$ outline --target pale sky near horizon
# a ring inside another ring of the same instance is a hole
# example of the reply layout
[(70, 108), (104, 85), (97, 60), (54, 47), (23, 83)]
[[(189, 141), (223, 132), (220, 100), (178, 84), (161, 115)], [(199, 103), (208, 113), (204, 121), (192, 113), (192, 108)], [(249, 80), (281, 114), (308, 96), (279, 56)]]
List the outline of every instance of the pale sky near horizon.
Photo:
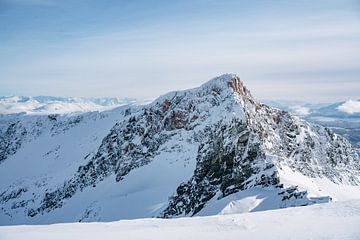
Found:
[(350, 0), (250, 1), (185, 0), (181, 1), (135, 0), (106, 0), (102, 1), (90, 0), (75, 1), (65, 0), (0, 0), (0, 95), (40, 95), (88, 97), (114, 96), (118, 97), (153, 98), (170, 91), (195, 87), (216, 76), (225, 73), (237, 73), (256, 97), (260, 99), (280, 99), (319, 102), (339, 101), (349, 99), (360, 99), (360, 0)]

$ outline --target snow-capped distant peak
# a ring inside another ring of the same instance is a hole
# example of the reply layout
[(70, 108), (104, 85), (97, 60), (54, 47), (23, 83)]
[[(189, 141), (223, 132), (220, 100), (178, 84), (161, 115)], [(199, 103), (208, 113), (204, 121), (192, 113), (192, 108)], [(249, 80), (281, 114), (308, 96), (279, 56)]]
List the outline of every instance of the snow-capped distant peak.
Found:
[(0, 97), (0, 114), (14, 114), (18, 113), (35, 114), (63, 114), (77, 112), (103, 111), (112, 109), (123, 105), (135, 103), (137, 102), (137, 100), (128, 98), (77, 98), (70, 97), (68, 98), (63, 97), (41, 96), (32, 97), (18, 96), (13, 96), (9, 97)]
[(243, 83), (237, 75), (233, 74), (224, 74), (210, 80), (199, 87), (200, 90), (203, 91), (210, 88), (212, 90), (216, 91), (217, 89), (222, 90), (235, 92), (243, 96), (247, 96), (248, 97), (253, 98), (251, 95), (249, 90), (245, 87)]
[(337, 108), (339, 111), (351, 114), (358, 113), (360, 113), (360, 101), (354, 100), (348, 100)]

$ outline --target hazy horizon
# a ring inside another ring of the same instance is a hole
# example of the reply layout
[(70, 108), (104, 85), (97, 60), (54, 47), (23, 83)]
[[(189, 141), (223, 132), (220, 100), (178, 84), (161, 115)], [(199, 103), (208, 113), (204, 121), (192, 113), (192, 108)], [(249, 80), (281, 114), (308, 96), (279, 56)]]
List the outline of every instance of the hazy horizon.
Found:
[(351, 99), (360, 99), (360, 3), (356, 1), (254, 1), (250, 2), (234, 1), (221, 2), (208, 0), (172, 2), (166, 1), (119, 1), (111, 0), (98, 2), (90, 1), (18, 0), (0, 0), (0, 68), (0, 95), (84, 97), (125, 97), (141, 99), (153, 99), (170, 91), (196, 87), (216, 76), (226, 73), (236, 73), (257, 99), (278, 100), (298, 100), (306, 102), (335, 102)]

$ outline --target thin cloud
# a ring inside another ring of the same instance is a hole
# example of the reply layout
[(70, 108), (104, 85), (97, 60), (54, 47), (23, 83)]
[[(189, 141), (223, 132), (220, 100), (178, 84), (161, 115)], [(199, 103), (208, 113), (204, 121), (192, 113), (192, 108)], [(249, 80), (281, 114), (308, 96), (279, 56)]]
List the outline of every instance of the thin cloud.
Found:
[[(93, 28), (73, 28), (64, 32), (59, 39), (49, 39), (41, 35), (27, 39), (25, 43), (19, 37), (10, 44), (0, 46), (0, 51), (7, 57), (0, 59), (0, 70), (4, 89), (13, 94), (21, 87), (24, 92), (36, 92), (32, 95), (47, 94), (82, 96), (93, 96), (99, 93), (98, 89), (102, 89), (101, 95), (123, 96), (151, 98), (170, 90), (197, 86), (208, 79), (225, 72), (238, 73), (261, 98), (269, 98), (269, 94), (274, 94), (275, 98), (328, 98), (332, 95), (334, 99), (348, 95), (357, 96), (354, 92), (360, 71), (360, 23), (351, 14), (334, 8), (331, 12), (318, 12), (315, 17), (307, 12), (301, 12), (292, 18), (286, 18), (272, 14), (270, 18), (259, 12), (251, 16), (234, 17), (234, 12), (218, 12), (219, 15), (187, 17), (181, 15), (182, 19), (158, 19), (150, 24), (142, 21), (134, 27), (113, 24), (105, 29), (100, 28), (95, 21)], [(309, 83), (317, 83), (318, 91), (305, 91)], [(49, 31), (57, 35), (60, 30), (45, 29), (42, 33)], [(282, 93), (273, 89), (271, 84), (282, 90)], [(302, 96), (297, 95), (299, 89), (303, 89)], [(137, 86), (146, 86), (146, 91)], [(347, 82), (344, 86), (338, 83)], [(337, 90), (342, 93), (332, 92)]]

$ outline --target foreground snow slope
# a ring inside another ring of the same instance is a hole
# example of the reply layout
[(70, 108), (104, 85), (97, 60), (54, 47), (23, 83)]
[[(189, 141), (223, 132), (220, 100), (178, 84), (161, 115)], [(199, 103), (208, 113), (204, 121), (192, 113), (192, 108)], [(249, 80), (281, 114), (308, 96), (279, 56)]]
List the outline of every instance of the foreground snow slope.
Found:
[(25, 239), (30, 240), (55, 239), (84, 239), (89, 240), (108, 239), (130, 239), (134, 240), (147, 239), (170, 239), (174, 240), (179, 239), (260, 239), (273, 240), (286, 239), (335, 239), (358, 240), (360, 236), (360, 200), (355, 201), (338, 202), (301, 207), (250, 213), (204, 217), (169, 219), (149, 219), (127, 220), (105, 223), (79, 223), (29, 226), (14, 226), (0, 227), (0, 239), (7, 240)]

